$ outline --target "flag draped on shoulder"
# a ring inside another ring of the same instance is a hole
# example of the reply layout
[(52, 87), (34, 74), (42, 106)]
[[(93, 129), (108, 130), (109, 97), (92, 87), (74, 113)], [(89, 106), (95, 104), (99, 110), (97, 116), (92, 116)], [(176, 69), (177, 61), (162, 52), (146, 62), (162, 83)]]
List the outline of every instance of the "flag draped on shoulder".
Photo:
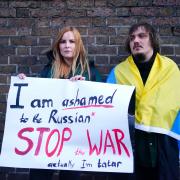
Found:
[(176, 64), (170, 59), (164, 56), (157, 54), (153, 65), (145, 85), (144, 85), (140, 74), (138, 69), (133, 60), (132, 56), (129, 56), (126, 60), (115, 67), (111, 73), (111, 78), (114, 77), (116, 83), (121, 84), (134, 85), (136, 88), (136, 110), (135, 114), (136, 120), (136, 128), (149, 132), (155, 132), (169, 135), (177, 139), (180, 139), (180, 86), (180, 72)]

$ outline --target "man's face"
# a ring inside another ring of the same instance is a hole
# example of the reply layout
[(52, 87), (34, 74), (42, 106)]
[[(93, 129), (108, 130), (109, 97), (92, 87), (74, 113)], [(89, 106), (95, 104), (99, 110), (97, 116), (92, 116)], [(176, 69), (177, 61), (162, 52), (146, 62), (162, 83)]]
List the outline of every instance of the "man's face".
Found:
[(140, 26), (138, 29), (133, 32), (130, 36), (130, 47), (132, 55), (136, 56), (137, 55), (141, 55), (141, 54), (145, 56), (146, 59), (152, 56), (153, 52), (153, 49), (151, 45), (149, 32), (146, 31), (145, 28)]

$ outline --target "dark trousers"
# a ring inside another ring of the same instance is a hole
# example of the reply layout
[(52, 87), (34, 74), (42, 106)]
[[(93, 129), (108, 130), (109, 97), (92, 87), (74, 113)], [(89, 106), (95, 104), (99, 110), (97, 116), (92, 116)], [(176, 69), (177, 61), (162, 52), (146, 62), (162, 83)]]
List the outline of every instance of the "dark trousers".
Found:
[(158, 145), (157, 150), (158, 153), (156, 166), (154, 167), (146, 167), (142, 165), (138, 164), (137, 160), (135, 163), (135, 170), (136, 180), (180, 180), (179, 165), (179, 153), (177, 140), (166, 135), (161, 134), (157, 134)]
[[(42, 169), (30, 169), (29, 180), (51, 180), (54, 172), (55, 172), (54, 170)], [(80, 173), (77, 171), (69, 171), (61, 170), (59, 173), (59, 180), (80, 180)]]
[(110, 173), (108, 176), (108, 180), (135, 180), (135, 178), (134, 174), (128, 173), (130, 174), (126, 173)]

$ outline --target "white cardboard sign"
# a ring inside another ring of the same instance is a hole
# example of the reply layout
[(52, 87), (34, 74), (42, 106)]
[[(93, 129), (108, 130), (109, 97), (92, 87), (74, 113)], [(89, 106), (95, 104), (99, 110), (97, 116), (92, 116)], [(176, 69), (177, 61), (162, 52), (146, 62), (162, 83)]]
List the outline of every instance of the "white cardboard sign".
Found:
[(0, 166), (10, 167), (29, 168), (54, 169), (90, 171), (123, 172), (133, 173), (133, 156), (128, 125), (128, 106), (134, 87), (130, 86), (84, 81), (79, 81), (73, 82), (69, 80), (38, 78), (32, 78), (28, 77), (22, 80), (16, 77), (12, 77), (8, 97), (6, 119), (2, 148), (0, 158)]

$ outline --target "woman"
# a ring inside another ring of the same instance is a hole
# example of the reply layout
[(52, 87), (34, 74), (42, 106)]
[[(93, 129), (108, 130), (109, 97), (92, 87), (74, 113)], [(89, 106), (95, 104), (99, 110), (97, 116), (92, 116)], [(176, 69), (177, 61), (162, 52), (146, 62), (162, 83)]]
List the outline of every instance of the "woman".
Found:
[[(59, 32), (56, 40), (51, 50), (46, 53), (48, 60), (49, 58), (49, 63), (45, 66), (41, 73), (41, 77), (48, 78), (56, 78), (67, 79), (67, 78), (73, 81), (76, 80), (87, 80), (102, 81), (98, 72), (94, 67), (92, 63), (91, 62), (92, 68), (90, 68), (87, 60), (86, 53), (79, 31), (76, 28), (72, 27), (65, 27)], [(30, 169), (30, 180), (48, 180), (52, 179), (52, 176), (54, 171), (52, 170), (40, 169)], [(62, 180), (69, 180), (71, 179), (76, 180), (80, 179), (80, 173), (76, 171), (67, 171), (61, 170), (59, 174), (59, 179)], [(18, 75), (20, 79), (24, 79), (26, 76), (22, 73)], [(93, 76), (93, 79), (91, 79), (90, 74), (94, 75)]]

